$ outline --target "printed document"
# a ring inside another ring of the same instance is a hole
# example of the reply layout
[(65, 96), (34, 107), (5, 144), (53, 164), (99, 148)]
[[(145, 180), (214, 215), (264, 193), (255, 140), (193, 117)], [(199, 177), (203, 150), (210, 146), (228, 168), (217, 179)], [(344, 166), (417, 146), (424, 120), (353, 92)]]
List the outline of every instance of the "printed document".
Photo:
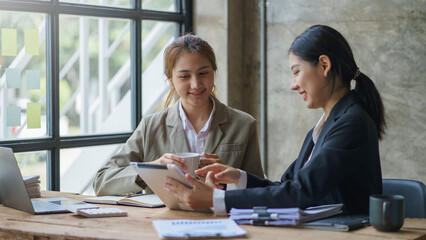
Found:
[(153, 221), (153, 224), (158, 233), (160, 238), (164, 239), (167, 238), (220, 238), (241, 237), (246, 235), (246, 231), (240, 227), (231, 219), (212, 219), (194, 220), (183, 219), (179, 220), (159, 220)]

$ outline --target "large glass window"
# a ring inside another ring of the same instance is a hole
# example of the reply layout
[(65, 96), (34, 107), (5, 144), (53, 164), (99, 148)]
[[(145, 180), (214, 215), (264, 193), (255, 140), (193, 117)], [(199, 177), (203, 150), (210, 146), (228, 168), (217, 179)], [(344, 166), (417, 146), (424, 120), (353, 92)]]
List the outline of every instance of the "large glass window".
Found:
[(163, 72), (162, 56), (165, 46), (176, 37), (191, 29), (192, 0), (186, 0), (29, 0), (25, 1), (1, 0), (0, 10), (0, 146), (13, 148), (22, 175), (40, 175), (42, 190), (60, 190), (93, 195), (92, 182), (96, 172), (109, 158), (130, 136), (144, 115), (161, 109), (163, 98), (169, 87)]
[(175, 11), (178, 9), (175, 3), (179, 1), (171, 0), (142, 0), (142, 8), (145, 9), (161, 11)]
[(104, 6), (117, 7), (121, 7), (130, 8), (131, 4), (131, 1), (129, 0), (59, 0), (63, 2), (76, 3), (82, 4), (97, 5)]
[(121, 19), (91, 18), (79, 16), (61, 15), (59, 20), (61, 28), (59, 30), (60, 62), (60, 124), (61, 136), (91, 134), (127, 132), (131, 131), (131, 102), (130, 79), (131, 75), (130, 32), (131, 21)]
[(47, 125), (46, 118), (47, 114), (46, 107), (46, 47), (46, 15), (37, 13), (25, 13), (6, 11), (0, 11), (0, 40), (1, 38), (0, 60), (0, 141), (5, 140), (44, 137), (48, 135), (46, 127)]
[(163, 72), (163, 52), (166, 47), (174, 38), (179, 31), (179, 25), (172, 22), (158, 21), (146, 20), (142, 22), (142, 77), (142, 108), (143, 114), (146, 114), (154, 112), (162, 108), (164, 104), (167, 93), (169, 89), (169, 84)]
[(88, 195), (94, 195), (92, 184), (96, 173), (112, 155), (118, 151), (122, 144), (118, 144), (116, 145), (106, 145), (91, 147), (85, 147), (65, 149), (61, 150), (60, 154), (61, 162), (60, 177), (61, 175), (61, 191), (78, 193)]

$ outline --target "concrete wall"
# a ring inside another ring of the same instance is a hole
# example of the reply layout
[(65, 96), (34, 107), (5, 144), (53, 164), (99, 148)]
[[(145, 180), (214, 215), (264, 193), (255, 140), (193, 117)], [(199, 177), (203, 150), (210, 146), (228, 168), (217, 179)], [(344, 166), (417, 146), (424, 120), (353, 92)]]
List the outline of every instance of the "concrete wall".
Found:
[[(323, 111), (306, 109), (304, 102), (296, 92), (290, 91), (291, 75), (288, 65), (287, 51), (294, 38), (312, 24), (325, 24), (335, 28), (343, 34), (351, 46), (360, 69), (374, 81), (382, 96), (387, 115), (388, 129), (380, 144), (383, 178), (412, 178), (426, 183), (426, 101), (424, 95), (426, 91), (426, 33), (426, 0), (407, 1), (403, 0), (365, 0), (355, 1), (347, 0), (323, 1), (309, 0), (293, 1), (269, 0), (267, 12), (267, 45), (268, 121), (268, 177), (273, 180), (278, 180), (283, 172), (297, 156), (306, 133), (315, 125)], [(217, 82), (220, 98), (227, 101), (229, 105), (248, 112), (260, 120), (259, 83), (260, 69), (259, 52), (260, 24), (258, 0), (242, 1), (238, 0), (224, 1), (195, 0), (194, 21), (196, 33), (206, 38), (214, 47), (218, 56), (220, 71)]]
[[(216, 94), (221, 101), (235, 108), (252, 113), (259, 114), (259, 99), (260, 51), (259, 24), (260, 20), (259, 15), (257, 1), (249, 0), (231, 0), (233, 1), (219, 0), (212, 1), (206, 0), (196, 0), (194, 3), (194, 32), (209, 42), (214, 49), (216, 54), (218, 69), (216, 77)], [(256, 36), (248, 38), (241, 36), (249, 36), (252, 34)]]
[(194, 33), (200, 36), (210, 44), (215, 51), (218, 69), (215, 80), (216, 92), (219, 99), (226, 104), (227, 102), (228, 89), (227, 84), (228, 60), (227, 58), (228, 50), (227, 46), (228, 32), (227, 0), (221, 0), (209, 1), (207, 0), (193, 0), (194, 14), (193, 20), (194, 22)]

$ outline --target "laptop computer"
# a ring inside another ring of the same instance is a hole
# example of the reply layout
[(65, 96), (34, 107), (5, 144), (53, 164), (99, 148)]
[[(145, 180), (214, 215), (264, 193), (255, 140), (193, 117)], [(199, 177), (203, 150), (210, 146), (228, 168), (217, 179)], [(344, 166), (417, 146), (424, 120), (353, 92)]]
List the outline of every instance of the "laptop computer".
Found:
[(6, 206), (29, 213), (34, 214), (59, 213), (72, 212), (77, 209), (84, 208), (98, 208), (98, 206), (84, 203), (65, 198), (57, 198), (31, 199), (30, 198), (26, 188), (18, 165), (13, 152), (12, 149), (8, 148), (0, 147), (0, 203)]

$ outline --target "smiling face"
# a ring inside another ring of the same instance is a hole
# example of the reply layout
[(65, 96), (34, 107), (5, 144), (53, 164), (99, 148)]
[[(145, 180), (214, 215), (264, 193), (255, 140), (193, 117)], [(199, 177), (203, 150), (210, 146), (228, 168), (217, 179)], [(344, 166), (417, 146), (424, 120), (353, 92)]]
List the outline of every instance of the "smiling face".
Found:
[(304, 101), (305, 101), (308, 108), (324, 108), (327, 104), (330, 98), (330, 94), (332, 89), (331, 81), (328, 85), (327, 73), (328, 75), (327, 67), (322, 60), (320, 55), (319, 63), (315, 66), (309, 62), (305, 61), (298, 56), (291, 52), (289, 57), (291, 72), (292, 70), (292, 77), (291, 90), (297, 91), (301, 94)]
[(170, 83), (176, 90), (181, 99), (184, 109), (193, 108), (208, 108), (210, 105), (209, 96), (212, 91), (214, 84), (214, 71), (210, 62), (206, 57), (199, 53), (183, 52), (177, 59), (173, 69), (171, 78), (168, 79)]

